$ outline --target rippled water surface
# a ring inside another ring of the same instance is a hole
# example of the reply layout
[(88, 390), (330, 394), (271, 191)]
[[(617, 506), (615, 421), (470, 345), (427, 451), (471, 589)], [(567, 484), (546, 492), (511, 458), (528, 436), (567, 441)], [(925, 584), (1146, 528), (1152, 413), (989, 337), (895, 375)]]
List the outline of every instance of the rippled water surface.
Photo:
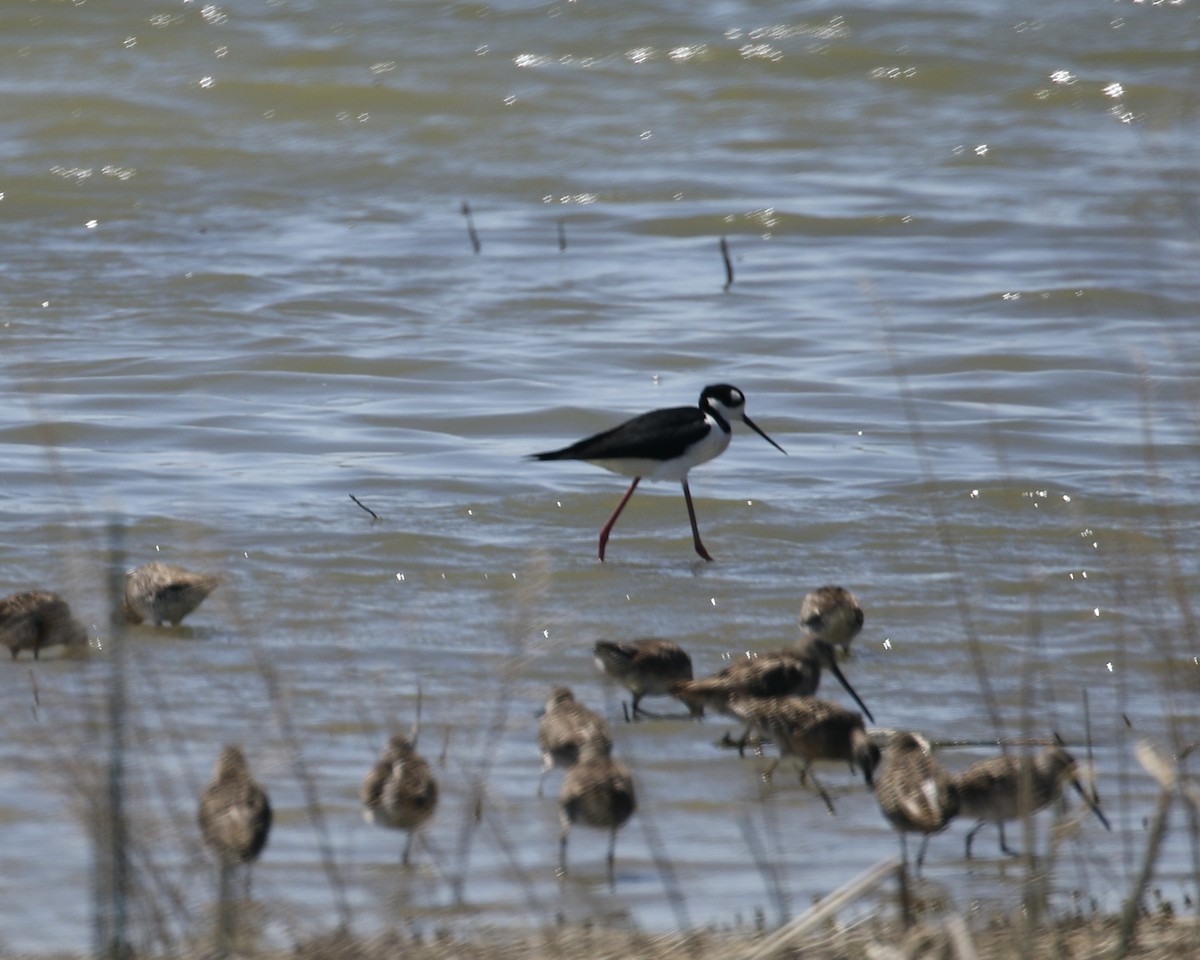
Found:
[[(1170, 752), (1200, 735), (1193, 598), (1199, 585), (1197, 484), (1197, 11), (1194, 2), (852, 3), (340, 2), (11, 2), (0, 8), (0, 451), (0, 590), (57, 588), (91, 626), (92, 656), (5, 664), (0, 673), (0, 948), (34, 952), (88, 949), (92, 934), (91, 764), (108, 750), (106, 690), (113, 661), (105, 588), (110, 565), (164, 559), (228, 575), (219, 592), (179, 630), (136, 629), (127, 637), (128, 777), (137, 880), (139, 937), (206, 931), (215, 887), (194, 826), (195, 799), (222, 744), (240, 741), (276, 804), (276, 827), (253, 882), (264, 937), (280, 943), (332, 928), (345, 913), (364, 932), (408, 918), (505, 923), (600, 916), (652, 929), (778, 921), (898, 850), (871, 796), (831, 766), (837, 818), (786, 775), (767, 791), (751, 761), (713, 747), (728, 725), (670, 720), (624, 725), (619, 692), (599, 681), (589, 651), (598, 637), (668, 636), (687, 647), (699, 672), (791, 640), (803, 592), (832, 581), (858, 593), (867, 623), (846, 671), (880, 722), (942, 740), (1089, 734), (1112, 834), (1090, 820), (1059, 852), (1055, 899), (1114, 907), (1134, 877), (1156, 788), (1132, 756), (1139, 738)], [(696, 560), (677, 484), (642, 484), (597, 564), (596, 536), (624, 481), (587, 465), (523, 460), (653, 407), (693, 404), (705, 383), (736, 383), (786, 458), (747, 431), (690, 480), (712, 565)], [(602, 835), (573, 837), (571, 879), (556, 883), (557, 810), (536, 797), (535, 711), (556, 682), (608, 714), (642, 806), (619, 840), (615, 893), (604, 884)], [(390, 732), (413, 724), (421, 691), (421, 748), (434, 760), (444, 799), (411, 872), (397, 867), (403, 839), (361, 822), (357, 786)], [(1023, 868), (996, 859), (992, 832), (968, 864), (958, 824), (933, 841), (925, 875), (960, 909), (1016, 905)], [(1191, 843), (1180, 822), (1171, 833), (1156, 883), (1169, 900), (1196, 894)], [(955, 770), (996, 748), (945, 748), (939, 756)], [(736, 279), (726, 291), (719, 239), (728, 241)]]

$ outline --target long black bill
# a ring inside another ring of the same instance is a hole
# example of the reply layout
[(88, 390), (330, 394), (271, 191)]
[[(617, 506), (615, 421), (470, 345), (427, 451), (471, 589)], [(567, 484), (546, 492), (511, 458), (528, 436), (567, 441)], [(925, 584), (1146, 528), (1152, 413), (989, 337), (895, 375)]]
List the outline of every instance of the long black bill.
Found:
[(828, 665), (831, 671), (845, 689), (852, 697), (872, 724), (876, 721), (868, 708), (850, 684), (835, 662), (831, 661)]
[(742, 417), (743, 422), (782, 453), (786, 455), (786, 451), (770, 437), (747, 416), (743, 414)]
[(1104, 813), (1102, 812), (1096, 799), (1091, 796), (1084, 788), (1077, 778), (1073, 778), (1072, 783), (1076, 790), (1107, 830), (1111, 832), (1112, 828)]

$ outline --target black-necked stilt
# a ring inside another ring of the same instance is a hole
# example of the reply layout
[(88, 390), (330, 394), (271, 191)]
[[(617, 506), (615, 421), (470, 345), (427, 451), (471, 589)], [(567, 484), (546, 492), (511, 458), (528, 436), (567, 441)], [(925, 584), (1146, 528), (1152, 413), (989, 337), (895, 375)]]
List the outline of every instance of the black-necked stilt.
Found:
[(584, 460), (634, 480), (601, 530), (599, 541), (599, 560), (604, 561), (606, 544), (613, 526), (643, 477), (653, 480), (677, 480), (682, 483), (697, 554), (705, 560), (712, 560), (701, 541), (687, 479), (688, 472), (692, 467), (719, 456), (730, 444), (733, 420), (741, 421), (782, 452), (787, 453), (745, 414), (745, 397), (741, 390), (728, 384), (708, 385), (702, 392), (697, 406), (668, 408), (648, 412), (610, 429), (561, 449), (532, 455), (537, 460)]

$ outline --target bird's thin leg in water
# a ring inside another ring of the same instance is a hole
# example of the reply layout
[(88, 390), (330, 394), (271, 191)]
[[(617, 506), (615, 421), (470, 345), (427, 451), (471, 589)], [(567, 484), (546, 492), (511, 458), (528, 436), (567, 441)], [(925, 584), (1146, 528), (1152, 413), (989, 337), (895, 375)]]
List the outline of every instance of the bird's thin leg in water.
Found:
[(606, 545), (612, 529), (621, 513), (640, 482), (641, 477), (635, 477), (632, 483), (601, 530), (599, 540), (599, 561), (604, 562)]
[(712, 561), (711, 557), (706, 550), (701, 540), (696, 518), (694, 507), (690, 492), (689, 486), (685, 477), (682, 481), (682, 487), (686, 503), (694, 539), (694, 546), (697, 554), (706, 561)]

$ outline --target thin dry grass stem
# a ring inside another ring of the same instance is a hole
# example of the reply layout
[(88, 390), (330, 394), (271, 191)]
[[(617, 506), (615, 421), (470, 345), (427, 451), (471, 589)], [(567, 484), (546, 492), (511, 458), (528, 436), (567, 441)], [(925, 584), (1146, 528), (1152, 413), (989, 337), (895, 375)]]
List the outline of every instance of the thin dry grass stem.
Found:
[[(1153, 426), (1153, 412), (1149, 395), (1149, 371), (1143, 357), (1137, 354), (1139, 415), (1142, 433), (1142, 455), (1146, 468), (1146, 480), (1150, 495), (1150, 503), (1157, 527), (1156, 536), (1162, 546), (1157, 556), (1165, 561), (1167, 568), (1167, 584), (1182, 619), (1184, 638), (1191, 648), (1186, 652), (1192, 657), (1199, 655), (1197, 621), (1190, 599), (1190, 585), (1181, 568), (1179, 551), (1167, 506), (1162, 493), (1165, 485), (1158, 462)], [(1159, 638), (1171, 656), (1180, 655), (1169, 631), (1163, 631), (1163, 636)], [(1175, 684), (1168, 683), (1167, 693), (1176, 693)], [(1175, 671), (1167, 671), (1167, 678), (1172, 679), (1177, 676)], [(1181, 746), (1186, 739), (1174, 731), (1179, 738), (1177, 745)], [(1168, 720), (1173, 725), (1173, 719), (1169, 713)]]
[[(94, 925), (93, 948), (96, 957), (123, 960), (133, 955), (128, 926), (132, 877), (129, 856), (131, 839), (125, 810), (127, 711), (123, 628), (114, 624), (107, 687), (107, 732), (105, 786), (92, 816), (92, 840), (94, 851)], [(112, 606), (124, 590), (124, 530), (116, 519), (109, 522), (108, 600)]]
[[(683, 888), (665, 842), (659, 830), (655, 811), (662, 808), (653, 796), (647, 794), (647, 787), (644, 783), (638, 787), (639, 802), (636, 816), (674, 918), (677, 930), (685, 931), (693, 928)], [(631, 767), (636, 770), (636, 740), (628, 738), (622, 745), (622, 750)]]
[(505, 826), (502, 818), (492, 815), (496, 809), (485, 794), (482, 798), (482, 808), (483, 818), (497, 846), (505, 858), (510, 876), (514, 878), (521, 889), (527, 906), (533, 914), (541, 918), (543, 926), (547, 926), (552, 912), (541, 900), (537, 893), (534, 879), (530, 873), (521, 863), (515, 846)]
[(1166, 831), (1169, 813), (1176, 794), (1177, 779), (1175, 767), (1151, 745), (1143, 740), (1136, 749), (1137, 757), (1145, 770), (1159, 782), (1161, 788), (1154, 814), (1151, 819), (1145, 851), (1140, 869), (1124, 905), (1120, 919), (1119, 940), (1114, 952), (1114, 960), (1120, 960), (1128, 954), (1133, 942), (1134, 930), (1141, 908), (1145, 890), (1152, 876)]
[(484, 735), (481, 739), (480, 753), (468, 778), (467, 801), (451, 874), (451, 888), (453, 903), (462, 906), (472, 844), (480, 824), (485, 791), (517, 690), (519, 680), (527, 659), (527, 638), (535, 618), (533, 613), (538, 601), (547, 592), (549, 579), (547, 558), (539, 552), (531, 564), (532, 574), (519, 578), (514, 618), (508, 629), (508, 652), (499, 671), (498, 684), (490, 716), (484, 725)]
[(271, 709), (290, 757), (292, 772), (304, 795), (306, 813), (316, 833), (322, 867), (332, 894), (340, 928), (349, 931), (352, 921), (352, 913), (347, 895), (345, 881), (335, 855), (332, 839), (322, 808), (314, 779), (308, 769), (291, 713), (274, 667), (257, 643), (250, 642), (252, 654), (256, 669), (263, 682)]
[[(777, 925), (781, 927), (790, 920), (788, 902), (777, 864), (768, 855), (766, 846), (762, 841), (754, 827), (748, 810), (739, 817), (739, 827), (753, 863), (758, 871), (768, 895), (774, 905), (778, 917)], [(774, 849), (782, 849), (782, 844), (777, 843)]]
[(933, 518), (936, 536), (951, 575), (950, 584), (957, 614), (965, 632), (965, 640), (990, 723), (998, 740), (1003, 740), (1003, 728), (998, 702), (989, 677), (981, 643), (974, 625), (974, 619), (966, 592), (965, 581), (943, 507), (935, 494), (936, 482), (923, 425), (914, 400), (913, 390), (901, 365), (893, 331), (890, 311), (880, 298), (873, 284), (864, 278), (859, 284), (876, 311), (892, 375), (897, 385), (905, 421), (910, 431), (923, 485), (930, 494), (927, 498)]
[(830, 917), (895, 875), (902, 865), (898, 860), (885, 860), (875, 865), (816, 903), (807, 912), (786, 924), (764, 939), (745, 955), (743, 960), (766, 960), (786, 949), (791, 949), (792, 945)]

